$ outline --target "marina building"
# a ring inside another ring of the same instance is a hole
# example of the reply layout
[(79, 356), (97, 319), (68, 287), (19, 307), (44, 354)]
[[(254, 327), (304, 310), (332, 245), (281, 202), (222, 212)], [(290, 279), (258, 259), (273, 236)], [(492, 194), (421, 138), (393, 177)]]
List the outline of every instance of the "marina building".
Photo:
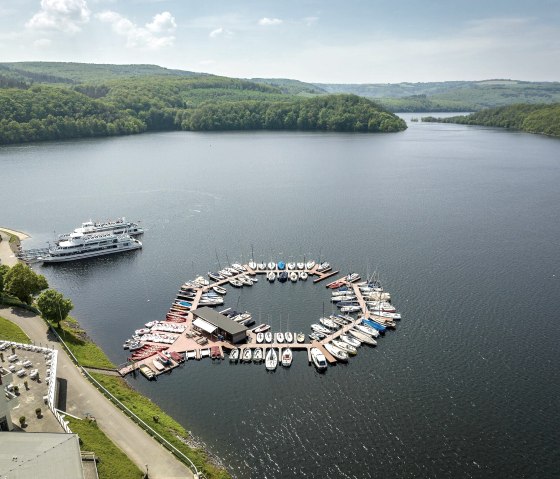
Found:
[(208, 334), (218, 336), (222, 336), (227, 340), (235, 344), (246, 341), (248, 328), (219, 313), (208, 307), (202, 307), (192, 311), (195, 318), (192, 325)]

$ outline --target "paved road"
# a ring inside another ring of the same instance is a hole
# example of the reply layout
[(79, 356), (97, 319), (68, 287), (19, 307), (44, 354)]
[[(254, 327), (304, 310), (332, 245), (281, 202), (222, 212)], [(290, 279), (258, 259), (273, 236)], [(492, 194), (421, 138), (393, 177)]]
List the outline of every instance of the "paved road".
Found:
[(0, 236), (2, 237), (2, 241), (0, 241), (0, 264), (4, 264), (11, 267), (15, 265), (18, 261), (10, 247), (9, 240), (10, 237), (7, 234), (0, 231)]
[(87, 412), (95, 417), (99, 426), (108, 437), (125, 452), (130, 459), (143, 471), (148, 463), (150, 478), (159, 479), (190, 478), (194, 477), (192, 472), (169, 452), (147, 434), (96, 390), (72, 362), (66, 353), (48, 332), (47, 327), (43, 320), (39, 317), (30, 313), (9, 308), (0, 308), (0, 316), (10, 320), (19, 325), (34, 343), (43, 345), (47, 343), (59, 351), (57, 371), (57, 376), (67, 380), (67, 388), (66, 409), (68, 413), (83, 418)]

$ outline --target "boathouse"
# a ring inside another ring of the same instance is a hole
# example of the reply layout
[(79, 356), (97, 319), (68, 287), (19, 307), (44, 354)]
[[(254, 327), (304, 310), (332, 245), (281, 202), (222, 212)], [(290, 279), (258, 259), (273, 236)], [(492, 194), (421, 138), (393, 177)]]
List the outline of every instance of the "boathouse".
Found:
[(193, 326), (209, 334), (218, 335), (222, 335), (227, 340), (232, 343), (239, 343), (246, 340), (248, 328), (219, 313), (208, 307), (202, 307), (192, 311), (195, 318), (193, 322)]

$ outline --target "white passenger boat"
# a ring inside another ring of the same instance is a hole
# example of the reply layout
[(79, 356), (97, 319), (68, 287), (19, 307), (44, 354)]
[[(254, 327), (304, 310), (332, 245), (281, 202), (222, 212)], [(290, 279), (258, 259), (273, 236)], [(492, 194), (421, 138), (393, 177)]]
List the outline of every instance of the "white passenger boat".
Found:
[(56, 245), (49, 248), (48, 253), (37, 258), (40, 261), (47, 263), (64, 262), (118, 253), (131, 250), (139, 249), (142, 247), (142, 243), (127, 234), (117, 235), (111, 232), (107, 233), (89, 234), (76, 233), (72, 233), (68, 239), (62, 240)]
[(273, 335), (270, 331), (266, 331), (265, 334), (265, 340), (267, 343), (271, 343), (273, 339)]
[(327, 351), (339, 361), (346, 362), (348, 361), (348, 353), (344, 350), (330, 343), (326, 343), (324, 346)]
[(255, 348), (253, 352), (253, 361), (256, 362), (261, 362), (263, 359), (263, 352), (261, 348)]
[(239, 348), (234, 348), (230, 353), (229, 360), (232, 362), (237, 362), (239, 358), (240, 351)]
[(278, 332), (276, 333), (275, 334), (275, 341), (278, 343), (283, 343), (285, 338), (284, 339), (284, 334), (282, 332)]
[(325, 357), (323, 353), (317, 348), (311, 348), (310, 354), (313, 362), (315, 366), (318, 370), (325, 370), (327, 367), (327, 362)]
[(140, 227), (138, 223), (126, 221), (127, 220), (123, 217), (113, 221), (109, 220), (104, 222), (95, 222), (91, 220), (81, 224), (81, 227), (74, 229), (72, 233), (62, 234), (58, 236), (58, 242), (68, 240), (73, 233), (84, 234), (90, 234), (111, 233), (117, 235), (127, 234), (130, 236), (135, 236), (143, 234), (144, 230)]
[(257, 343), (262, 343), (264, 340), (264, 333), (260, 332), (261, 333), (257, 333), (256, 338)]
[(266, 356), (265, 365), (267, 370), (274, 370), (277, 368), (278, 362), (278, 356), (275, 350), (275, 348), (271, 348), (267, 351)]
[(353, 355), (357, 354), (357, 348), (344, 341), (335, 339), (333, 341), (332, 339), (332, 344), (340, 349), (345, 350), (349, 355)]
[(281, 363), (283, 367), (287, 367), (291, 366), (293, 358), (292, 350), (289, 348), (285, 348), (281, 353)]
[(288, 331), (284, 334), (285, 342), (288, 343), (293, 343), (294, 337), (293, 338), (293, 333)]

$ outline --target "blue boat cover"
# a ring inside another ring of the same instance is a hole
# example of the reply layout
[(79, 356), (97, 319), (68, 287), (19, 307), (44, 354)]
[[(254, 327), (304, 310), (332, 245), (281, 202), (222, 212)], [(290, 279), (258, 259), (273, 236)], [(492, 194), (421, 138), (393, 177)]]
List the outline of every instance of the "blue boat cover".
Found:
[(285, 269), (285, 263), (281, 261), (279, 262), (278, 263), (278, 269), (282, 270)]

